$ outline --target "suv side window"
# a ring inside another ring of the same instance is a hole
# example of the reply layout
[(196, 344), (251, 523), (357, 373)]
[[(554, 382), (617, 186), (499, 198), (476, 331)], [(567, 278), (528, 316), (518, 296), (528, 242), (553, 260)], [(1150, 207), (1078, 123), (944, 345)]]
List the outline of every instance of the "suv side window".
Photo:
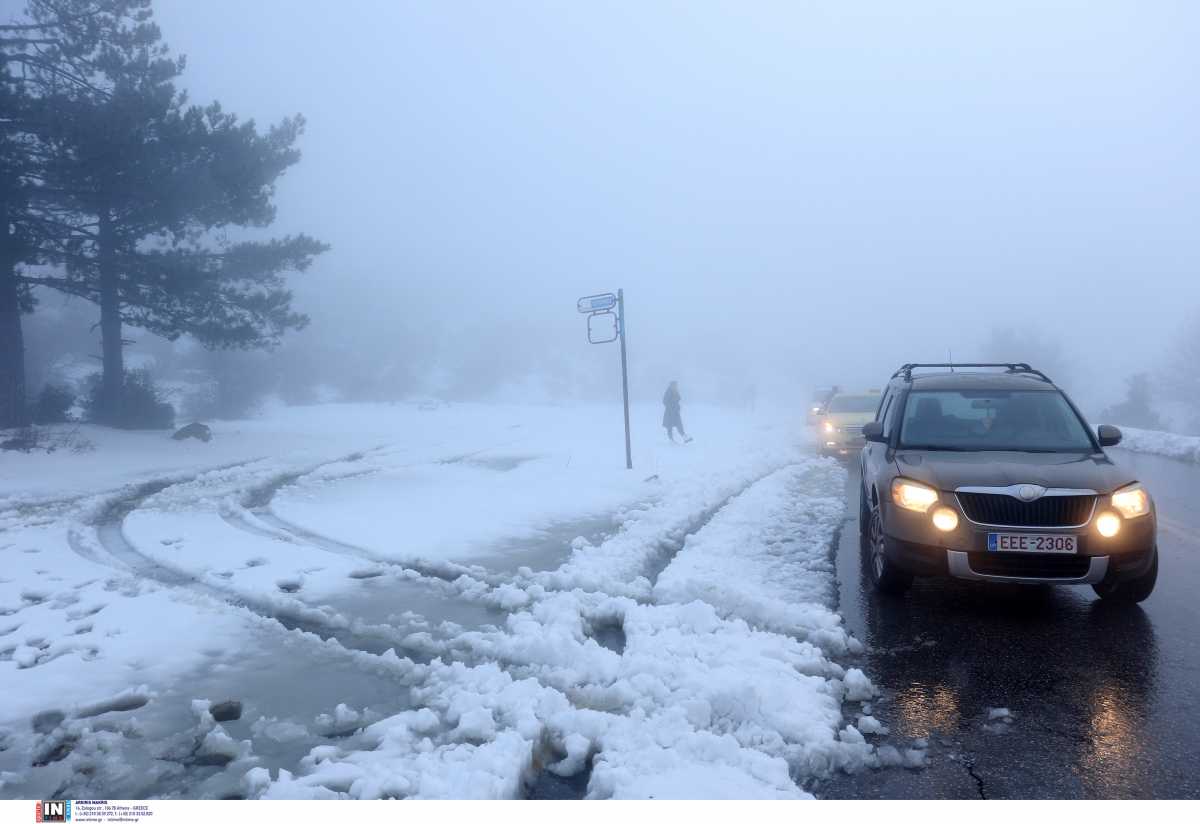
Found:
[(888, 406), (883, 412), (882, 419), (882, 426), (884, 435), (890, 438), (892, 428), (896, 415), (896, 410), (900, 405), (896, 403), (897, 395), (893, 393), (888, 399)]
[(882, 420), (887, 411), (887, 409), (893, 394), (890, 387), (882, 395), (880, 402), (875, 418), (876, 421)]

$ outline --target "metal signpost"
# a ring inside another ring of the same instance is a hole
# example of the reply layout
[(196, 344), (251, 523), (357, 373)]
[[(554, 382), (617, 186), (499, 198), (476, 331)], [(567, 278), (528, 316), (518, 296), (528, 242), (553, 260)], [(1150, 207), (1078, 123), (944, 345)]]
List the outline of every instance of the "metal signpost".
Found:
[(606, 293), (580, 298), (577, 303), (578, 312), (588, 315), (588, 339), (591, 344), (608, 343), (620, 339), (625, 436), (626, 469), (632, 469), (627, 363), (625, 318), (623, 290), (619, 288), (616, 294)]

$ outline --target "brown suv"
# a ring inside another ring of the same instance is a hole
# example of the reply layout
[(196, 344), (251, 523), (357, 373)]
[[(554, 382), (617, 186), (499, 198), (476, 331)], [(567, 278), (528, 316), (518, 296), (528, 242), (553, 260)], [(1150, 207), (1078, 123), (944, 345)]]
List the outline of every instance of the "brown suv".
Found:
[[(1024, 363), (1001, 364), (906, 364), (895, 373), (880, 401), (874, 421), (863, 426), (866, 445), (861, 454), (860, 531), (872, 578), (878, 590), (894, 593), (908, 589), (914, 575), (947, 575), (970, 580), (1046, 584), (1090, 584), (1102, 598), (1137, 603), (1151, 595), (1157, 578), (1156, 513), (1147, 489), (1109, 459), (1102, 448), (1116, 445), (1122, 436), (1116, 427), (1102, 425), (1095, 434), (1070, 399), (1043, 374)], [(913, 374), (924, 367), (947, 371)]]

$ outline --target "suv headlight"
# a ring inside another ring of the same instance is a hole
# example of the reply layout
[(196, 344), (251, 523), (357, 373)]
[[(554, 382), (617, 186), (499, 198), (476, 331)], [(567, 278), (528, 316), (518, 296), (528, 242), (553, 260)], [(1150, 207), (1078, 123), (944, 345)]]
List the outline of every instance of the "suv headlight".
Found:
[(1141, 484), (1132, 484), (1112, 494), (1112, 506), (1121, 513), (1124, 518), (1129, 519), (1134, 518), (1148, 514), (1150, 510), (1150, 497)]
[(927, 512), (939, 499), (939, 493), (931, 487), (911, 480), (898, 478), (893, 480), (891, 489), (893, 502), (900, 507), (912, 511), (923, 513)]
[(823, 426), (823, 430), (827, 433), (831, 433), (835, 431), (836, 427), (832, 422), (826, 421)]

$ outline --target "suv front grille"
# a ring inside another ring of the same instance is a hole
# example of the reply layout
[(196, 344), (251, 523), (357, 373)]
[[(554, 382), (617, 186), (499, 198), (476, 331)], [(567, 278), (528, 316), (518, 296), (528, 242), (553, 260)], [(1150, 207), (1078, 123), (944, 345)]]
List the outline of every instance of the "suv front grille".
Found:
[(1070, 555), (1048, 555), (1029, 553), (970, 553), (968, 559), (971, 570), (977, 574), (1010, 577), (1058, 579), (1079, 578), (1086, 576), (1090, 569), (1090, 558), (1086, 556)]
[(1022, 501), (1007, 494), (960, 492), (956, 495), (968, 519), (979, 524), (1018, 527), (1074, 527), (1086, 524), (1091, 517), (1096, 498), (1092, 495), (1046, 496), (1031, 502)]

